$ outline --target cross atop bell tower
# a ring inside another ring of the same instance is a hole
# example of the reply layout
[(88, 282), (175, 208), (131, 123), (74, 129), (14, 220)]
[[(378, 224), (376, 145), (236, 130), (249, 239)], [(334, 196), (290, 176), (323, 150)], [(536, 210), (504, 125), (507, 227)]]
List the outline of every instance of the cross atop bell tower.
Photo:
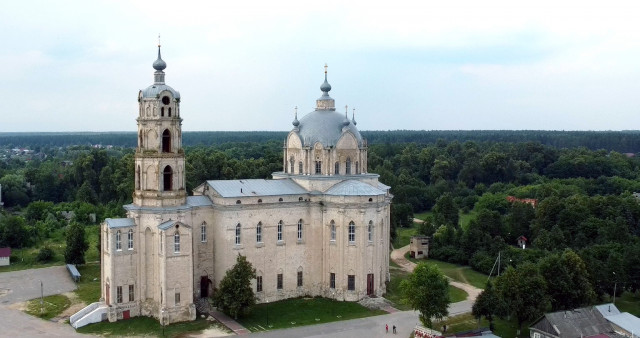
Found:
[(138, 145), (135, 156), (135, 188), (133, 196), (133, 204), (140, 206), (153, 206), (158, 207), (182, 205), (186, 202), (185, 175), (185, 160), (184, 151), (182, 147), (180, 107), (180, 93), (169, 86), (165, 84), (165, 70), (167, 65), (161, 56), (161, 46), (158, 42), (158, 58), (153, 62), (154, 74), (154, 84), (140, 91), (138, 96), (139, 108), (139, 115), (137, 119), (138, 129)]

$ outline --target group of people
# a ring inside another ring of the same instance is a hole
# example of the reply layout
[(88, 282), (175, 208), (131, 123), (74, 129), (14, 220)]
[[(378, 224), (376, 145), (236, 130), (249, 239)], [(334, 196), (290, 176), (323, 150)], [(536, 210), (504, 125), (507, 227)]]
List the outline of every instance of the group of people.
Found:
[[(396, 326), (394, 325), (392, 326), (393, 334), (396, 334), (397, 333), (396, 328)], [(389, 330), (389, 328), (388, 324), (385, 324), (385, 329), (387, 334)]]

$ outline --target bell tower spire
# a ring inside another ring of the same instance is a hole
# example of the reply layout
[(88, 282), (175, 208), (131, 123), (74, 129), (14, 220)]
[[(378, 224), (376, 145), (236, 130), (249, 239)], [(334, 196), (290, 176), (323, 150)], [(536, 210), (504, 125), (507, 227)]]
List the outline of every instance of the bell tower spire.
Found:
[(159, 207), (182, 205), (186, 203), (185, 174), (185, 158), (182, 146), (182, 136), (180, 110), (180, 93), (169, 86), (165, 84), (165, 70), (167, 65), (161, 56), (160, 36), (158, 36), (158, 57), (152, 64), (154, 71), (154, 84), (140, 91), (138, 97), (139, 106), (138, 127), (138, 145), (135, 156), (135, 190), (133, 196), (133, 205)]

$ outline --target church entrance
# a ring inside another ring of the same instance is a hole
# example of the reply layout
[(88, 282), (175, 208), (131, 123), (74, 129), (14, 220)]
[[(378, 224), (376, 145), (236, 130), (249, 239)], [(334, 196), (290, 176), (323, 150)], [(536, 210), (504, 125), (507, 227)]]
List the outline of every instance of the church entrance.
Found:
[(201, 276), (201, 292), (200, 294), (201, 298), (205, 298), (209, 296), (209, 280), (207, 276)]
[(368, 274), (367, 277), (367, 295), (371, 295), (374, 294), (374, 274)]

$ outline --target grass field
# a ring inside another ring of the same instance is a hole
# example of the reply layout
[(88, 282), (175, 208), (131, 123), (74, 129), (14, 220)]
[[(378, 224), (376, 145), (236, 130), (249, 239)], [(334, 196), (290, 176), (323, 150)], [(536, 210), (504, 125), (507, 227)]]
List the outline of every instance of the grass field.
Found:
[[(434, 324), (434, 329), (441, 331), (444, 324), (447, 324), (447, 333), (463, 332), (480, 328), (489, 328), (489, 322), (483, 318), (480, 322), (470, 314), (464, 314), (447, 318), (442, 321), (436, 322)], [(501, 319), (494, 319), (494, 334), (501, 337), (517, 337), (517, 321), (513, 320), (509, 321)], [(523, 329), (519, 337), (529, 337), (529, 329), (524, 327), (528, 325), (523, 324)]]
[(42, 305), (40, 298), (34, 299), (29, 301), (25, 312), (31, 315), (42, 318), (47, 320), (55, 317), (59, 315), (71, 305), (71, 302), (69, 298), (63, 295), (52, 295), (43, 298)]
[(404, 257), (415, 263), (426, 262), (438, 266), (443, 273), (450, 278), (456, 281), (470, 284), (480, 289), (484, 289), (488, 278), (488, 275), (483, 274), (472, 269), (468, 266), (458, 265), (446, 262), (431, 259), (425, 260), (411, 258), (407, 252)]
[(81, 275), (80, 281), (77, 283), (78, 287), (75, 292), (80, 300), (84, 301), (87, 305), (99, 300), (101, 296), (100, 271), (100, 263), (92, 263), (77, 267)]
[(326, 298), (295, 298), (276, 302), (259, 304), (254, 307), (248, 316), (238, 318), (238, 322), (253, 332), (275, 329), (279, 329), (344, 320), (386, 314), (386, 312), (379, 310), (371, 310), (353, 302), (334, 301)]
[(408, 228), (397, 228), (396, 231), (397, 235), (393, 243), (394, 248), (400, 248), (409, 244), (410, 240), (411, 237), (416, 235), (417, 233), (417, 228), (415, 227), (412, 227)]
[(123, 320), (112, 323), (106, 321), (85, 326), (77, 329), (77, 332), (85, 334), (96, 334), (104, 336), (142, 336), (147, 337), (151, 336), (162, 337), (186, 337), (188, 333), (198, 333), (216, 324), (204, 319), (198, 319), (192, 322), (185, 322), (168, 325), (163, 328), (157, 320), (149, 317), (135, 317), (128, 320)]
[(640, 316), (640, 294), (636, 294), (629, 292), (624, 292), (618, 299), (617, 297), (615, 304), (621, 312), (628, 312), (636, 316)]

